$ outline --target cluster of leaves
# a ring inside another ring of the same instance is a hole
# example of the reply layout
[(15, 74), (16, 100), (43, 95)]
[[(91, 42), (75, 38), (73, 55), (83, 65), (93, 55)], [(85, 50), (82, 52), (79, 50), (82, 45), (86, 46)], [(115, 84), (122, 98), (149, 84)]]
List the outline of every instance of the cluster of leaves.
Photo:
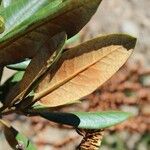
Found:
[[(0, 71), (6, 66), (12, 69), (24, 71), (22, 72), (18, 72), (12, 79), (16, 81), (15, 84), (5, 96), (6, 84), (2, 86), (2, 99), (1, 101), (3, 105), (0, 109), (1, 117), (1, 122), (4, 127), (4, 133), (8, 142), (13, 149), (28, 149), (26, 150), (36, 149), (28, 140), (3, 119), (5, 115), (12, 113), (22, 114), (28, 116), (40, 116), (51, 121), (72, 126), (76, 128), (89, 129), (101, 129), (112, 126), (125, 120), (130, 117), (129, 113), (113, 111), (103, 112), (79, 112), (59, 113), (55, 111), (56, 107), (67, 105), (78, 102), (85, 96), (91, 93), (106, 81), (123, 65), (131, 54), (136, 43), (136, 39), (128, 35), (120, 34), (114, 34), (101, 36), (66, 50), (65, 46), (69, 39), (78, 33), (88, 22), (96, 11), (102, 0), (41, 0), (2, 0), (0, 8)], [(26, 59), (31, 59), (31, 61), (21, 62)], [(17, 82), (15, 79), (17, 75)], [(12, 82), (11, 78), (9, 82)]]

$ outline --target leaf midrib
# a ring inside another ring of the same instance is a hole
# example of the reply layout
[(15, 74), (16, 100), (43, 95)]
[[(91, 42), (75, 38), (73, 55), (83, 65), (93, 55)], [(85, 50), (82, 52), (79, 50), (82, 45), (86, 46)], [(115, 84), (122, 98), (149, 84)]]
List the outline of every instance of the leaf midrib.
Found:
[(114, 50), (109, 53), (108, 53), (99, 59), (96, 60), (89, 65), (86, 66), (70, 76), (64, 80), (57, 83), (58, 84), (51, 87), (52, 88), (47, 88), (42, 91), (43, 92), (35, 93), (34, 97), (34, 101), (38, 100), (50, 93), (57, 89), (65, 83), (71, 80), (79, 74), (83, 72), (89, 68), (103, 59), (109, 55), (113, 53), (122, 47), (123, 46), (120, 46), (114, 49)]

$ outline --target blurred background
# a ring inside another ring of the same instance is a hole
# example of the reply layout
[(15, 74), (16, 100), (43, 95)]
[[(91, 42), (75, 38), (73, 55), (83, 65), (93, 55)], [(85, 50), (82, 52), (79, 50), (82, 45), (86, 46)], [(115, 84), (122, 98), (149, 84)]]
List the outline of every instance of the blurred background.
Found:
[[(76, 42), (67, 46), (72, 46), (76, 44), (92, 38), (100, 34), (117, 33), (125, 33), (130, 34), (138, 38), (138, 41), (134, 53), (127, 63), (106, 83), (92, 94), (86, 97), (82, 104), (78, 104), (58, 109), (61, 111), (79, 110), (86, 111), (91, 111), (114, 110), (118, 109), (131, 112), (135, 115), (135, 117), (115, 127), (113, 127), (106, 131), (101, 150), (146, 150), (150, 149), (150, 10), (149, 12), (150, 4), (150, 0), (103, 0), (97, 12), (87, 26), (85, 27), (76, 40)], [(74, 150), (80, 142), (82, 138), (75, 131), (68, 127), (49, 122), (43, 119), (36, 117), (31, 118), (27, 120), (27, 118), (14, 115), (8, 116), (9, 120), (13, 121), (13, 126), (20, 131), (32, 139), (38, 146), (40, 150)], [(0, 133), (0, 150), (12, 150), (7, 144), (1, 131)], [(13, 72), (11, 70), (6, 69), (4, 74), (3, 83)]]

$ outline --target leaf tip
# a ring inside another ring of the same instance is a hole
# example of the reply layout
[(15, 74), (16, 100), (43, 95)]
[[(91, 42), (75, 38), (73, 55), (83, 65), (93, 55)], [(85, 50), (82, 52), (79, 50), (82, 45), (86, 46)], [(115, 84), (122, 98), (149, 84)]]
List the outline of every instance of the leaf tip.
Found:
[(132, 36), (128, 35), (130, 39), (130, 45), (132, 49), (135, 48), (137, 40), (137, 38)]
[(134, 49), (136, 45), (137, 39), (137, 38), (127, 34), (122, 34), (122, 40), (124, 41), (125, 39), (125, 43), (123, 43), (123, 45), (127, 50)]
[[(124, 112), (120, 111), (119, 117), (120, 115), (120, 123), (125, 121), (133, 117), (134, 115), (130, 112)], [(119, 113), (119, 112), (118, 111), (118, 113)]]

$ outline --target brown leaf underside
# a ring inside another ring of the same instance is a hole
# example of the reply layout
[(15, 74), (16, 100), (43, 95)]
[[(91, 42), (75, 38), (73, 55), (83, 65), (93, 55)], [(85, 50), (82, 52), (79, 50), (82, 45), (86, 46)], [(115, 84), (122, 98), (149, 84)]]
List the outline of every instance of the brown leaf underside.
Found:
[(132, 52), (132, 48), (134, 47), (135, 43), (135, 39), (128, 36), (114, 35), (110, 35), (108, 36), (104, 36), (85, 43), (80, 46), (78, 46), (69, 50), (64, 53), (61, 59), (55, 68), (55, 69), (51, 70), (39, 86), (36, 95), (35, 93), (34, 101), (41, 98), (40, 103), (47, 106), (52, 107), (72, 103), (78, 100), (91, 93), (95, 90), (112, 76), (126, 61)]

